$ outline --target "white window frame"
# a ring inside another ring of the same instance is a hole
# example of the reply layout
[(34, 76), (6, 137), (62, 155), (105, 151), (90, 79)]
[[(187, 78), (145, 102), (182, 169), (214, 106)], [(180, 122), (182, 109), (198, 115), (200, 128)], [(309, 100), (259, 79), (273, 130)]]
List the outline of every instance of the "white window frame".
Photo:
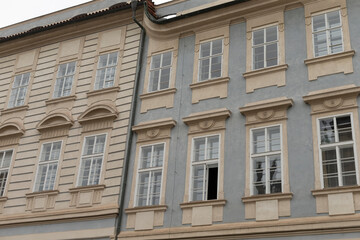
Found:
[[(4, 153), (2, 158), (0, 160), (0, 172), (7, 172), (6, 179), (4, 180), (0, 186), (0, 197), (4, 196), (7, 184), (9, 180), (10, 166), (11, 168), (12, 161), (14, 154), (14, 149), (8, 149), (4, 150), (0, 150), (0, 153)], [(11, 151), (11, 156), (9, 164), (8, 168), (3, 166), (4, 164), (5, 153)]]
[[(8, 108), (12, 108), (20, 106), (23, 106), (25, 103), (26, 98), (27, 94), (28, 87), (30, 83), (31, 75), (31, 73), (29, 72), (24, 72), (26, 73), (21, 73), (16, 75), (14, 78), (10, 94), (9, 98), (8, 107)], [(19, 97), (20, 89), (22, 89), (25, 88), (24, 97), (25, 98), (21, 99), (20, 98), (21, 102), (20, 104), (17, 104), (18, 100), (19, 102)], [(22, 82), (25, 74), (26, 76), (27, 74), (29, 75), (28, 80), (26, 85), (21, 85)], [(19, 86), (15, 87), (15, 83), (16, 79), (18, 76), (21, 76)], [(11, 100), (11, 96), (13, 95), (13, 91), (16, 91), (16, 96), (13, 103)]]
[[(151, 195), (150, 191), (152, 187), (151, 184), (152, 178), (151, 180), (152, 173), (157, 172), (161, 170), (161, 179), (160, 186), (159, 199), (159, 203), (160, 205), (162, 199), (161, 199), (163, 188), (164, 168), (165, 158), (166, 152), (166, 142), (160, 142), (158, 143), (143, 145), (139, 148), (140, 154), (139, 152), (138, 166), (136, 179), (135, 198), (135, 207), (153, 206), (156, 205), (152, 203)], [(152, 164), (154, 153), (154, 147), (158, 145), (163, 145), (163, 153), (162, 166), (160, 167), (152, 167), (141, 169), (142, 151), (143, 148), (152, 146), (151, 155), (151, 162)], [(150, 175), (149, 179), (147, 192), (146, 197), (146, 204), (144, 205), (139, 206), (139, 192), (140, 173), (146, 173), (147, 171)]]
[[(94, 87), (95, 90), (98, 90), (106, 88), (113, 87), (115, 82), (116, 74), (116, 70), (119, 60), (119, 51), (113, 51), (115, 52), (110, 52), (99, 55), (98, 58), (97, 68), (95, 76)], [(114, 78), (110, 79), (110, 81), (108, 81), (106, 79), (106, 75), (107, 69), (112, 69), (110, 68), (114, 68)], [(109, 58), (111, 54), (116, 53), (117, 55), (116, 59), (116, 63), (113, 65), (109, 65)], [(102, 86), (99, 85), (99, 78), (100, 80), (99, 74), (100, 70), (102, 70), (105, 69), (105, 73)], [(105, 66), (101, 67), (99, 66), (101, 61), (100, 60), (101, 57), (107, 55), (107, 63)], [(111, 82), (111, 86), (106, 86), (106, 84), (107, 82)]]
[[(86, 136), (84, 138), (82, 150), (81, 159), (79, 167), (79, 169), (77, 181), (77, 186), (80, 187), (88, 186), (92, 185), (96, 185), (100, 184), (102, 175), (102, 170), (104, 163), (104, 159), (107, 146), (107, 138), (108, 134), (106, 133), (101, 133), (99, 134), (98, 134)], [(96, 143), (96, 139), (100, 136), (105, 136), (104, 139), (104, 148), (102, 153), (98, 153), (89, 155), (84, 155), (85, 151), (86, 141), (87, 138), (95, 137), (95, 141), (94, 144)], [(85, 158), (91, 158), (90, 170), (89, 171), (88, 180), (86, 185), (82, 185), (82, 181), (81, 177), (83, 164)], [(90, 175), (93, 169), (94, 159), (92, 158), (102, 156), (100, 171), (100, 172), (99, 176), (97, 180), (97, 184), (92, 183), (90, 182), (94, 182), (94, 176)]]
[[(265, 176), (265, 182), (266, 186), (265, 190), (265, 194), (271, 194), (270, 191), (270, 180), (269, 175), (267, 172), (268, 166), (268, 162), (266, 158), (268, 156), (276, 155), (280, 155), (281, 159), (280, 158), (281, 166), (281, 190), (280, 194), (284, 192), (284, 172), (283, 145), (283, 128), (282, 124), (277, 124), (273, 125), (269, 125), (260, 127), (252, 128), (250, 130), (250, 145), (249, 143), (250, 149), (250, 195), (254, 195), (259, 196), (264, 194), (255, 194), (254, 191), (254, 162), (253, 158), (260, 157), (265, 157), (265, 171), (266, 169)], [(265, 129), (265, 152), (261, 153), (254, 153), (254, 148), (253, 141), (254, 143), (253, 135), (253, 131), (259, 130), (261, 129)], [(274, 127), (279, 127), (280, 145), (280, 150), (276, 151), (268, 151), (269, 149), (269, 140), (267, 136), (268, 134), (268, 130), (266, 130)]]
[[(199, 47), (198, 67), (198, 82), (208, 81), (208, 80), (220, 78), (223, 76), (224, 60), (224, 38), (222, 37), (220, 38), (215, 38), (213, 39), (200, 42)], [(211, 77), (212, 69), (211, 70), (212, 62), (212, 58), (217, 56), (221, 56), (221, 65), (220, 76), (218, 77), (213, 78)], [(209, 77), (206, 79), (201, 80), (201, 61), (206, 60), (204, 59), (209, 59), (209, 73), (208, 71)], [(222, 47), (221, 53), (220, 53), (213, 55), (212, 54), (212, 46), (214, 41), (216, 41), (217, 40), (221, 40), (221, 49)], [(201, 53), (202, 45), (208, 43), (210, 43), (210, 55), (206, 57), (201, 57)]]
[[(59, 163), (61, 158), (63, 145), (63, 140), (58, 140), (60, 141), (56, 141), (46, 142), (42, 144), (39, 158), (38, 165), (35, 177), (35, 180), (33, 188), (33, 192), (38, 192), (45, 191), (54, 190), (56, 183), (57, 175), (59, 168)], [(47, 144), (51, 144), (50, 156), (52, 155), (54, 143), (60, 143), (59, 157), (56, 160), (42, 161), (42, 155), (44, 150), (44, 146)], [(45, 180), (43, 184), (43, 188), (38, 190), (37, 186), (40, 184), (41, 178), (39, 171), (41, 166), (44, 166), (42, 165), (47, 165)], [(48, 182), (49, 181), (48, 177), (49, 171), (49, 166), (56, 164), (56, 168), (53, 185), (51, 188), (47, 188), (52, 185), (50, 181), (50, 186)]]
[[(338, 147), (352, 145), (353, 147), (354, 155), (355, 169), (357, 185), (359, 184), (359, 175), (358, 171), (359, 167), (358, 164), (358, 160), (356, 148), (356, 143), (354, 130), (354, 126), (353, 113), (349, 112), (350, 113), (344, 113), (335, 115), (331, 115), (317, 118), (316, 120), (317, 128), (318, 142), (319, 160), (320, 172), (321, 188), (324, 189), (324, 183), (322, 159), (322, 149), (331, 147), (335, 147), (337, 156), (336, 155), (338, 174), (338, 183), (339, 183), (338, 187), (342, 187), (343, 186), (341, 170), (341, 164), (338, 150)], [(338, 142), (338, 135), (337, 128), (336, 124), (334, 124), (335, 136), (335, 142), (333, 143), (327, 144), (322, 146), (321, 143), (321, 135), (320, 120), (323, 119), (327, 119), (332, 118), (336, 119), (338, 117), (342, 117), (345, 116), (350, 116), (351, 123), (352, 137), (353, 141), (342, 142)]]
[[(252, 57), (252, 61), (251, 66), (252, 66), (252, 70), (256, 70), (263, 69), (269, 67), (268, 65), (267, 67), (266, 55), (267, 57), (266, 49), (267, 45), (269, 45), (275, 43), (277, 44), (277, 62), (275, 65), (269, 66), (271, 67), (278, 66), (279, 64), (279, 60), (280, 56), (279, 51), (279, 28), (278, 24), (274, 25), (269, 25), (258, 28), (255, 28), (253, 29), (251, 34), (252, 34), (251, 44), (252, 48), (251, 47), (252, 54), (251, 52)], [(264, 49), (264, 67), (260, 68), (255, 68), (255, 57), (254, 50), (256, 47), (260, 47), (261, 45)], [(276, 41), (266, 42), (266, 28), (276, 27), (276, 32), (277, 36)], [(259, 31), (259, 30), (263, 30), (264, 32), (264, 43), (262, 44), (254, 45), (254, 32)]]
[[(193, 195), (193, 170), (195, 166), (203, 165), (207, 169), (204, 172), (203, 191), (202, 201), (207, 201), (207, 193), (208, 185), (209, 169), (213, 165), (217, 165), (218, 170), (217, 177), (217, 194), (216, 199), (219, 199), (219, 193), (220, 169), (221, 147), (221, 134), (210, 134), (212, 135), (207, 135), (194, 137), (192, 138), (191, 155), (190, 179), (189, 184), (190, 184), (189, 189), (190, 202), (191, 201), (195, 201)], [(205, 154), (207, 154), (206, 150), (207, 148), (208, 138), (216, 136), (219, 137), (218, 138), (218, 158), (215, 160), (205, 160), (197, 162), (194, 162), (194, 160), (195, 140), (198, 139), (205, 138)]]
[[(342, 44), (341, 42), (342, 49), (343, 50), (338, 53), (344, 52), (344, 47), (345, 49), (344, 42), (343, 26), (342, 19), (341, 10), (339, 9), (333, 9), (333, 10), (322, 12), (315, 14), (311, 15), (311, 29), (312, 37), (313, 51), (313, 55), (315, 58), (318, 57), (326, 56), (328, 55), (335, 54), (337, 53), (331, 53), (330, 44), (330, 33), (329, 35), (330, 30), (338, 28), (342, 29), (341, 30), (341, 36)], [(314, 33), (323, 32), (325, 31), (326, 32), (326, 36), (327, 54), (325, 55), (317, 56), (316, 57)], [(327, 14), (330, 13), (335, 12), (338, 11), (339, 13), (340, 25), (341, 26), (330, 29), (328, 25)], [(325, 15), (325, 30), (317, 31), (319, 32), (314, 32), (314, 17), (319, 16), (321, 15)]]
[[(170, 87), (171, 75), (173, 60), (173, 51), (165, 51), (167, 52), (163, 52), (156, 54), (152, 55), (151, 58), (150, 68), (149, 75), (148, 92), (154, 92), (167, 89)], [(161, 89), (160, 87), (162, 72), (162, 71), (166, 69), (169, 69), (168, 86), (165, 88)], [(151, 87), (152, 78), (151, 77), (151, 73), (158, 70), (159, 72), (159, 74), (157, 88), (156, 90), (152, 90)], [(169, 53), (171, 54), (170, 59), (170, 65), (164, 66), (162, 66), (164, 54), (166, 54)], [(152, 68), (154, 57), (158, 56), (159, 54), (160, 56), (160, 67), (158, 68)]]
[[(57, 75), (55, 82), (54, 90), (53, 94), (53, 98), (59, 98), (71, 95), (72, 87), (74, 80), (75, 72), (76, 74), (77, 61), (74, 61), (65, 63), (59, 65)], [(71, 82), (69, 94), (65, 95), (64, 93), (65, 87), (65, 83), (67, 79), (70, 79), (71, 77)], [(72, 74), (68, 74), (69, 65), (72, 63), (74, 63), (75, 66)], [(65, 64), (65, 73), (63, 76), (59, 76), (61, 67), (64, 66)], [(59, 80), (60, 82), (60, 79), (63, 79), (63, 83), (57, 90), (58, 82)]]

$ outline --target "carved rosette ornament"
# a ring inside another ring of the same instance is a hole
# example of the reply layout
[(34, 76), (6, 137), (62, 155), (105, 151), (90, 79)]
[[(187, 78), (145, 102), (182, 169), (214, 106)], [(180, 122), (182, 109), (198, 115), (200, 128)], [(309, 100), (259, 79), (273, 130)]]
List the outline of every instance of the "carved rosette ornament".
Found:
[(198, 123), (198, 126), (202, 129), (208, 129), (212, 127), (213, 125), (214, 127), (215, 121), (211, 119), (209, 120), (205, 120)]
[(155, 129), (151, 129), (146, 131), (146, 135), (150, 138), (154, 138), (158, 136), (160, 132), (160, 129), (158, 128), (153, 128)]
[(326, 108), (330, 109), (337, 108), (341, 107), (341, 106), (343, 103), (343, 99), (341, 98), (336, 98), (332, 99), (328, 99), (323, 101), (323, 106)]
[(260, 111), (256, 113), (255, 117), (260, 120), (268, 120), (273, 117), (273, 116), (275, 112), (275, 111), (271, 109), (267, 109), (269, 110)]

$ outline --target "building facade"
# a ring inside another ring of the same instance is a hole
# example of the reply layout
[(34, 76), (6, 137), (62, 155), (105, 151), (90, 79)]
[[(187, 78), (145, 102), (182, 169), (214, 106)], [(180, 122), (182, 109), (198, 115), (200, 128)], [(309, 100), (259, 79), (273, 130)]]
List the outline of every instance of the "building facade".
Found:
[[(129, 129), (141, 35), (141, 29), (133, 20), (130, 4), (123, 1), (92, 1), (87, 3), (4, 28), (0, 30), (0, 235), (0, 239), (8, 240), (23, 239), (114, 239), (116, 235), (121, 183)], [(143, 8), (141, 4), (135, 17), (142, 22)]]
[(125, 195), (125, 209), (121, 213), (121, 229), (118, 239), (303, 239), (358, 239), (360, 202), (359, 173), (360, 140), (359, 123), (359, 62), (360, 33), (358, 29), (360, 2), (356, 0), (287, 0), (214, 1), (176, 0), (155, 9), (158, 16), (176, 13), (174, 18), (159, 20), (148, 14), (144, 21), (147, 37), (137, 101), (134, 131)]

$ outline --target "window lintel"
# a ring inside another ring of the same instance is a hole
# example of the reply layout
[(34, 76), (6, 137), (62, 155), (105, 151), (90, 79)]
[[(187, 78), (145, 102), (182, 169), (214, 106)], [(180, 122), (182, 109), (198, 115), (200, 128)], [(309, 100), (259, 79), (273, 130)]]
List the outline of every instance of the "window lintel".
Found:
[(226, 118), (230, 117), (231, 113), (231, 111), (226, 108), (222, 108), (220, 109), (206, 111), (198, 113), (191, 114), (187, 117), (185, 117), (182, 119), (184, 123), (188, 125), (188, 126), (206, 120), (210, 120), (220, 118), (226, 119)]

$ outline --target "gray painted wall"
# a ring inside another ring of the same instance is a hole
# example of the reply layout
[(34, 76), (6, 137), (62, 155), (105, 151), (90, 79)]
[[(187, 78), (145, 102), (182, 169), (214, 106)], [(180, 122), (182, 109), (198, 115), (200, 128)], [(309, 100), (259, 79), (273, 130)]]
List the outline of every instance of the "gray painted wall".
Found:
[[(255, 90), (255, 92), (247, 94), (245, 90), (245, 80), (242, 75), (245, 71), (246, 57), (246, 23), (235, 24), (230, 26), (230, 40), (229, 73), (230, 80), (228, 90), (228, 97), (224, 99), (215, 98), (201, 101), (196, 104), (191, 104), (191, 91), (189, 86), (192, 82), (194, 59), (194, 53), (195, 35), (179, 39), (179, 48), (176, 78), (176, 85), (177, 91), (175, 95), (174, 108), (149, 110), (146, 114), (140, 114), (140, 98), (137, 105), (136, 123), (170, 117), (177, 121), (177, 125), (172, 129), (168, 166), (168, 172), (166, 190), (166, 203), (168, 208), (165, 214), (164, 228), (182, 226), (181, 222), (182, 212), (179, 205), (183, 200), (184, 192), (186, 161), (188, 127), (182, 122), (182, 118), (193, 113), (225, 107), (232, 111), (232, 115), (227, 121), (225, 139), (225, 169), (224, 190), (227, 203), (224, 209), (224, 223), (249, 221), (245, 219), (244, 205), (240, 198), (244, 196), (245, 182), (245, 152), (246, 144), (245, 117), (241, 115), (238, 109), (248, 103), (283, 96), (294, 99), (294, 104), (288, 111), (288, 138), (290, 191), (295, 195), (291, 201), (291, 218), (319, 216), (316, 212), (315, 199), (310, 192), (314, 187), (314, 170), (310, 106), (304, 103), (302, 97), (312, 91), (350, 84), (360, 85), (359, 72), (360, 61), (357, 54), (353, 58), (354, 73), (346, 75), (341, 73), (322, 77), (315, 81), (308, 82), (307, 69), (304, 61), (306, 57), (305, 21), (303, 8), (297, 8), (285, 12), (285, 62), (290, 66), (286, 72), (286, 87), (269, 87)], [(360, 0), (348, 0), (347, 2), (351, 41), (352, 47), (356, 52), (360, 51), (360, 32), (358, 26), (360, 19)], [(128, 207), (135, 154), (136, 139), (134, 139), (131, 155), (131, 160), (126, 192), (125, 206)], [(328, 239), (335, 239), (344, 237), (353, 238), (354, 234), (338, 234), (325, 237)], [(140, 86), (140, 93), (143, 88), (145, 72), (143, 67)], [(322, 239), (326, 236), (319, 236), (315, 238), (311, 237), (294, 237), (298, 239)], [(126, 216), (124, 213), (122, 230), (126, 230)], [(192, 1), (193, 4), (200, 1)], [(285, 240), (291, 238), (280, 238)]]

